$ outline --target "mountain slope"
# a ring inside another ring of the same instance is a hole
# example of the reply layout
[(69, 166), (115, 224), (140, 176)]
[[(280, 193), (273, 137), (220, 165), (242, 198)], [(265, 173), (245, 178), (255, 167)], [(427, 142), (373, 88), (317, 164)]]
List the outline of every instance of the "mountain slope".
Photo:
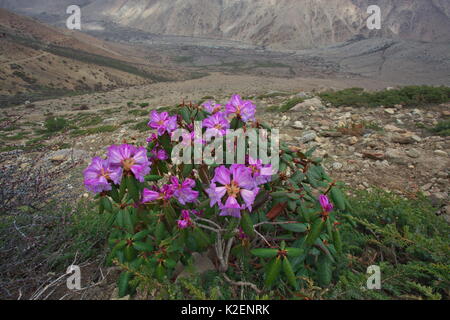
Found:
[[(83, 19), (91, 21), (112, 21), (124, 26), (137, 28), (151, 33), (222, 38), (242, 41), (279, 48), (289, 48), (294, 49), (316, 47), (347, 40), (358, 34), (416, 40), (446, 42), (450, 40), (450, 1), (444, 0), (131, 0), (86, 0), (77, 2), (82, 6)], [(33, 1), (0, 0), (0, 6), (8, 6), (28, 14), (39, 14), (44, 12), (65, 17), (64, 5), (78, 1), (37, 0)], [(367, 7), (374, 4), (380, 6), (382, 14), (382, 29), (370, 31), (366, 28)]]
[[(12, 101), (18, 102), (31, 99), (36, 95), (58, 95), (64, 93), (111, 89), (117, 87), (146, 84), (163, 79), (163, 71), (146, 64), (144, 59), (139, 57), (140, 52), (122, 45), (112, 44), (106, 42), (81, 33), (57, 29), (42, 24), (34, 20), (14, 14), (0, 8), (0, 104)], [(164, 77), (171, 77), (170, 72), (164, 72)]]

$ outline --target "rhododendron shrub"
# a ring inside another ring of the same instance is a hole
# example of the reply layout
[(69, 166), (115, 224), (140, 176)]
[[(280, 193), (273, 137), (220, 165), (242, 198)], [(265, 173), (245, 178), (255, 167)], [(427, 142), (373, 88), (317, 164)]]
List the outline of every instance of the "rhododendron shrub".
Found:
[[(112, 223), (109, 243), (111, 250), (107, 262), (119, 265), (123, 270), (119, 279), (119, 296), (133, 292), (141, 277), (149, 277), (163, 281), (173, 281), (177, 274), (175, 270), (190, 263), (192, 253), (209, 251), (215, 254), (214, 262), (219, 272), (228, 272), (230, 268), (239, 268), (244, 265), (254, 270), (255, 278), (264, 280), (259, 284), (267, 289), (288, 286), (293, 290), (300, 290), (308, 277), (322, 286), (328, 286), (332, 280), (336, 262), (342, 251), (339, 229), (339, 220), (346, 217), (348, 204), (338, 186), (325, 172), (318, 158), (313, 157), (314, 150), (303, 151), (296, 147), (287, 147), (284, 143), (272, 149), (271, 160), (276, 159), (276, 165), (260, 152), (250, 152), (249, 146), (257, 145), (263, 136), (271, 147), (279, 142), (270, 133), (276, 131), (256, 120), (256, 105), (235, 95), (224, 106), (210, 100), (201, 105), (180, 105), (174, 113), (151, 111), (149, 117), (149, 136), (144, 147), (127, 144), (108, 146), (105, 158), (95, 157), (84, 173), (86, 189), (96, 194), (100, 213), (110, 216)], [(242, 145), (230, 139), (217, 140), (230, 135), (233, 128), (245, 133), (255, 130), (255, 135)], [(231, 163), (224, 160), (244, 146), (243, 157)], [(215, 157), (206, 161), (195, 159), (195, 148)], [(183, 161), (176, 157), (179, 145), (184, 147)], [(217, 157), (222, 150), (227, 157)], [(211, 143), (218, 147), (211, 150)]]

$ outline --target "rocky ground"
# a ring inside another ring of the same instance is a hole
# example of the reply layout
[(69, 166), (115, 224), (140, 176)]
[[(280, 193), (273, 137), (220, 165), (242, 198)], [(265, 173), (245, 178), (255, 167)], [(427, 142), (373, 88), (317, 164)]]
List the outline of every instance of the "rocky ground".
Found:
[[(334, 179), (344, 181), (350, 188), (363, 189), (380, 188), (409, 197), (415, 197), (418, 191), (431, 198), (436, 206), (436, 212), (444, 215), (450, 223), (449, 188), (450, 138), (434, 135), (428, 129), (450, 116), (450, 104), (408, 108), (398, 105), (392, 108), (378, 107), (374, 108), (334, 107), (320, 100), (316, 92), (332, 88), (342, 88), (360, 85), (375, 88), (382, 88), (382, 83), (346, 79), (336, 80), (310, 79), (276, 79), (247, 76), (227, 76), (214, 74), (205, 78), (180, 82), (154, 84), (149, 86), (115, 90), (109, 93), (101, 93), (43, 101), (11, 108), (3, 108), (0, 120), (0, 162), (3, 190), (14, 188), (21, 194), (33, 194), (34, 199), (21, 205), (34, 205), (32, 200), (45, 201), (58, 198), (63, 204), (74, 205), (82, 199), (92, 197), (83, 189), (82, 172), (93, 156), (104, 156), (107, 146), (124, 142), (143, 144), (151, 132), (146, 128), (149, 111), (155, 108), (170, 108), (183, 100), (195, 102), (212, 95), (217, 101), (224, 102), (235, 92), (250, 97), (258, 106), (257, 118), (280, 130), (282, 140), (306, 150), (317, 145), (315, 156), (324, 158), (324, 165)], [(96, 261), (91, 261), (81, 265), (88, 289), (77, 292), (68, 292), (64, 282), (60, 282), (49, 297), (69, 299), (91, 299), (115, 297), (114, 289), (117, 270), (100, 266), (103, 257)], [(47, 117), (59, 117), (65, 120), (63, 127), (52, 132), (46, 129), (44, 124)], [(295, 98), (301, 98), (305, 101), (285, 112), (280, 112), (278, 107)], [(2, 203), (3, 209), (8, 208)]]
[[(2, 156), (3, 164), (17, 165), (24, 170), (33, 166), (43, 166), (51, 170), (66, 172), (60, 178), (65, 180), (70, 199), (83, 195), (81, 172), (93, 155), (103, 156), (108, 145), (125, 141), (144, 143), (149, 134), (145, 125), (150, 109), (171, 107), (182, 101), (197, 101), (206, 96), (212, 96), (223, 103), (234, 91), (252, 97), (258, 107), (258, 118), (280, 129), (281, 139), (289, 143), (306, 149), (318, 145), (316, 155), (324, 158), (324, 162), (333, 177), (346, 182), (349, 186), (364, 189), (376, 187), (411, 196), (419, 190), (439, 203), (448, 202), (450, 138), (432, 135), (426, 128), (449, 116), (450, 104), (418, 107), (413, 109), (398, 105), (393, 108), (372, 108), (334, 107), (323, 103), (315, 94), (316, 88), (320, 90), (355, 85), (355, 80), (341, 81), (282, 79), (273, 82), (268, 78), (212, 75), (201, 79), (116, 90), (109, 93), (94, 94), (44, 101), (12, 108), (3, 109), (1, 139), (5, 142)], [(58, 132), (46, 133), (43, 127), (48, 116), (65, 118), (68, 122), (67, 127)], [(295, 97), (302, 97), (306, 101), (285, 112), (273, 112), (273, 106), (279, 106)], [(40, 151), (33, 150), (36, 145)], [(371, 86), (380, 86), (378, 82)], [(274, 89), (283, 91), (269, 91)]]

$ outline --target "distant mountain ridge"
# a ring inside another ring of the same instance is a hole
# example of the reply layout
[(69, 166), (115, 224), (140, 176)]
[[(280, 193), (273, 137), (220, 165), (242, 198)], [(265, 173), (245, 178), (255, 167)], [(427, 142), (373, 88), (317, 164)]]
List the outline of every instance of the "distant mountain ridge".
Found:
[[(0, 6), (31, 15), (36, 15), (44, 13), (56, 15), (62, 18), (65, 14), (65, 8), (70, 4), (79, 4), (82, 8), (83, 18), (93, 22), (111, 21), (123, 26), (136, 28), (152, 33), (177, 35), (210, 37), (242, 41), (274, 48), (296, 49), (317, 47), (347, 40), (357, 35), (387, 37), (391, 38), (433, 42), (450, 42), (450, 1), (446, 0), (77, 0), (0, 0)], [(382, 30), (367, 30), (366, 21), (368, 16), (366, 12), (369, 5), (380, 5), (382, 16)]]

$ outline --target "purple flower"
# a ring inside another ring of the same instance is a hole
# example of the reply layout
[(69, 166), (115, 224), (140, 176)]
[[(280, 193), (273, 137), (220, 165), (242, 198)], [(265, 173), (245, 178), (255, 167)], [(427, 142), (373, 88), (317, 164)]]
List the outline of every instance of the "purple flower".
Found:
[(230, 128), (230, 124), (228, 120), (226, 118), (224, 113), (218, 112), (207, 118), (203, 120), (202, 126), (206, 128), (219, 130), (222, 135), (226, 134), (226, 130)]
[(333, 210), (333, 206), (330, 202), (327, 196), (325, 195), (320, 195), (319, 197), (319, 201), (321, 206), (325, 213), (326, 212), (331, 212)]
[(181, 216), (181, 220), (177, 220), (178, 227), (181, 229), (184, 229), (192, 225), (193, 224), (191, 219), (190, 216), (191, 212), (188, 210), (182, 210)]
[(144, 182), (144, 176), (150, 172), (150, 162), (147, 157), (147, 152), (145, 148), (141, 147), (137, 148), (132, 145), (124, 144), (119, 146), (113, 145), (108, 148), (108, 159), (112, 168), (122, 168), (124, 172), (132, 172), (136, 179), (140, 181), (140, 182)]
[(248, 237), (244, 232), (242, 228), (243, 227), (239, 227), (237, 237), (241, 240), (247, 239)]
[(101, 159), (100, 157), (94, 157), (90, 165), (83, 171), (84, 177), (84, 182), (86, 189), (94, 193), (100, 193), (98, 192), (108, 191), (112, 189), (110, 182), (112, 181), (115, 184), (120, 184), (122, 176), (122, 168), (113, 168), (108, 160)]
[(177, 220), (178, 228), (183, 229), (188, 228), (190, 226), (189, 222), (190, 222), (189, 220), (179, 219), (181, 220)]
[(157, 160), (164, 161), (168, 159), (168, 155), (166, 151), (163, 149), (158, 148), (154, 148), (151, 152), (154, 156), (153, 155), (152, 160)]
[(172, 187), (174, 191), (174, 195), (181, 204), (184, 205), (188, 203), (196, 202), (194, 201), (198, 198), (199, 192), (192, 189), (195, 185), (195, 181), (192, 179), (187, 178), (183, 183), (180, 183), (179, 179), (176, 177), (172, 177), (171, 180), (171, 187)]
[(157, 141), (158, 137), (155, 133), (153, 133), (146, 139), (147, 143), (151, 143)]
[(142, 194), (142, 198), (141, 202), (143, 203), (147, 203), (159, 200), (167, 201), (168, 200), (173, 196), (174, 192), (174, 191), (171, 185), (165, 185), (159, 189), (158, 188), (154, 186), (152, 190), (145, 188), (144, 189)]
[(205, 111), (211, 114), (214, 114), (220, 111), (221, 111), (222, 107), (220, 104), (216, 104), (215, 102), (211, 101), (206, 101), (208, 102), (204, 102), (202, 105)]
[(264, 184), (270, 181), (272, 177), (272, 166), (271, 164), (263, 165), (262, 161), (260, 159), (256, 160), (249, 156), (248, 160), (249, 166), (252, 172), (252, 175), (255, 180), (256, 184), (259, 185)]
[(248, 100), (242, 100), (239, 95), (233, 95), (231, 99), (226, 106), (226, 115), (234, 114), (240, 119), (245, 122), (251, 121), (255, 121), (256, 106), (252, 102)]
[[(241, 211), (247, 209), (251, 212), (254, 200), (259, 191), (251, 174), (251, 169), (244, 165), (234, 164), (229, 169), (224, 166), (221, 166), (215, 169), (215, 175), (211, 182), (210, 186), (206, 191), (210, 197), (210, 206), (217, 204), (221, 210), (220, 215), (223, 216), (231, 216), (239, 218), (241, 215)], [(222, 203), (222, 199), (225, 195), (225, 203)], [(238, 199), (244, 202), (243, 205), (239, 203)], [(223, 186), (217, 186), (217, 183)]]
[(168, 112), (163, 112), (159, 114), (156, 110), (152, 110), (150, 114), (150, 120), (148, 124), (149, 127), (157, 130), (159, 136), (163, 135), (166, 131), (169, 134), (175, 130), (177, 129), (177, 116), (169, 116)]

